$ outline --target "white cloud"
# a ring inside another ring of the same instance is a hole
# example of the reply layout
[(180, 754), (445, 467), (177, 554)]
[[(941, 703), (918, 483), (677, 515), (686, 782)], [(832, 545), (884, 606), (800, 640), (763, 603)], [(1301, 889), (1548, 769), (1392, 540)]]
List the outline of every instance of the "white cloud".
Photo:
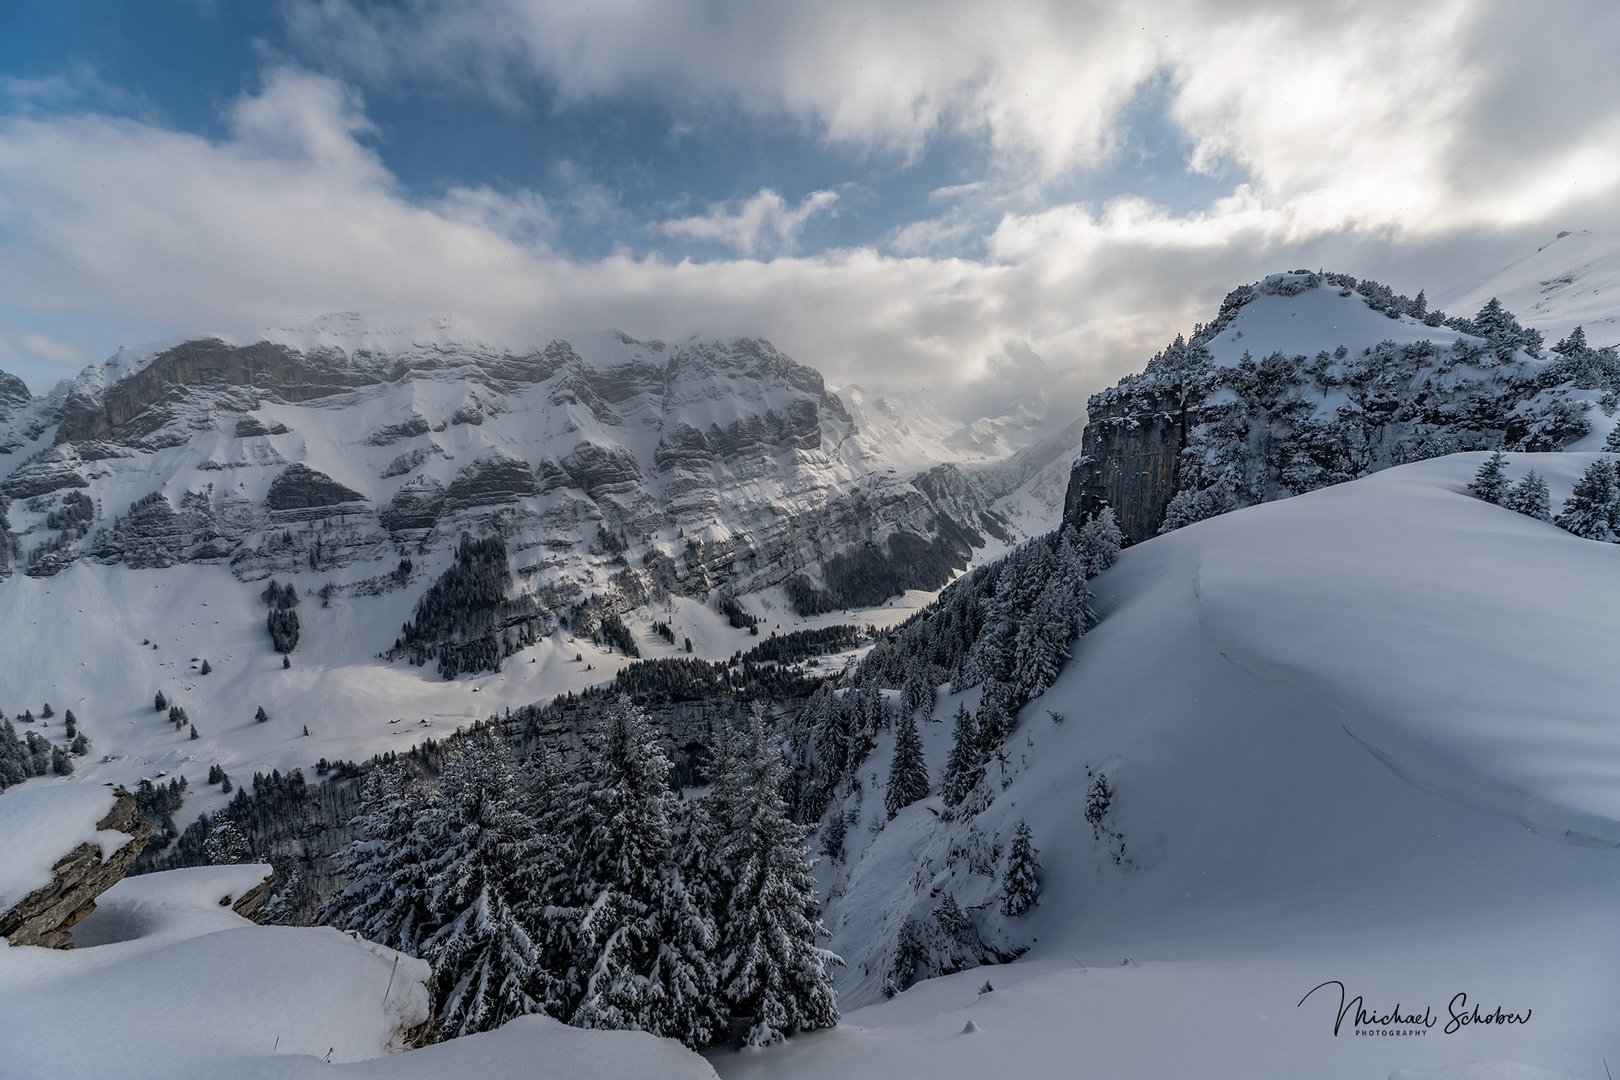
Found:
[(1238, 172), (1268, 204), (1293, 207), (1320, 227), (1447, 229), (1541, 218), (1620, 183), (1620, 72), (1606, 54), (1620, 32), (1620, 8), (1606, 0), (1570, 0), (1554, 10), (1509, 0), (1370, 0), (1330, 5), (1271, 0), (1224, 3), (1176, 0), (1129, 6), (1102, 0), (1033, 0), (1015, 5), (988, 5), (976, 0), (829, 0), (816, 4), (728, 4), (705, 0), (617, 0), (585, 6), (534, 0), (422, 0), (400, 9), (345, 0), (294, 0), (286, 10), (291, 33), (313, 54), (363, 79), (401, 82), (428, 77), (522, 107), (525, 92), (544, 85), (566, 103), (644, 93), (681, 109), (723, 108), (800, 124), (827, 140), (913, 159), (942, 134), (980, 140), (1004, 176), (1051, 179), (1107, 161), (1141, 92), (1163, 85), (1169, 117), (1194, 148), (1189, 169)]
[[(1553, 227), (1537, 216), (1516, 230), (1464, 228), (1470, 218), (1438, 210), (1440, 223), (1358, 225), (1367, 207), (1349, 200), (1343, 213), (1318, 215), (1307, 181), (1296, 198), (1272, 193), (1313, 168), (1307, 160), (1244, 186), (1196, 213), (1173, 213), (1142, 198), (999, 211), (979, 258), (889, 253), (864, 246), (799, 256), (787, 252), (804, 221), (837, 205), (828, 191), (791, 205), (771, 191), (664, 226), (667, 234), (728, 244), (741, 255), (700, 262), (621, 253), (602, 259), (572, 258), (547, 245), (560, 210), (531, 191), (466, 188), (429, 201), (411, 197), (367, 144), (372, 129), (357, 95), (333, 79), (281, 68), (228, 110), (226, 134), (211, 140), (150, 122), (91, 115), (0, 118), (0, 290), (13, 310), (53, 313), (52, 327), (83, 316), (177, 333), (290, 325), (330, 310), (458, 310), (478, 325), (531, 336), (616, 325), (639, 335), (763, 334), (837, 383), (931, 385), (955, 394), (966, 412), (982, 395), (1003, 399), (1021, 382), (1075, 397), (1134, 368), (1178, 331), (1209, 315), (1225, 290), (1280, 268), (1321, 265), (1384, 277), (1403, 291), (1437, 290), (1524, 252)], [(1576, 226), (1613, 224), (1611, 188), (1588, 191), (1605, 158), (1597, 149), (1590, 160), (1530, 178), (1555, 187), (1545, 198), (1580, 212)], [(1223, 84), (1199, 93), (1217, 113), (1232, 90)], [(116, 342), (74, 339), (68, 346), (104, 356)], [(66, 351), (35, 348), (24, 363), (66, 359)], [(954, 204), (990, 195), (964, 191)]]
[(666, 236), (725, 246), (746, 257), (794, 250), (798, 235), (812, 217), (834, 211), (838, 198), (836, 191), (824, 190), (809, 193), (795, 208), (774, 190), (763, 188), (748, 199), (735, 202), (709, 205), (703, 214), (670, 219), (657, 223), (654, 230)]

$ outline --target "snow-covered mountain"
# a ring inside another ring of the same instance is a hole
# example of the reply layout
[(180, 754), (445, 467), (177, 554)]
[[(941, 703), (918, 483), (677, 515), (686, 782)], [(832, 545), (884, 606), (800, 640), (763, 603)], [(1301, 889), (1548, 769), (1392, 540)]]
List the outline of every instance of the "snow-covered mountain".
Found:
[[(1079, 425), (973, 449), (970, 426), (928, 410), (850, 407), (815, 373), (759, 339), (640, 341), (619, 333), (579, 334), (530, 347), (499, 340), (452, 316), (365, 319), (347, 313), (240, 341), (211, 337), (124, 349), (43, 397), (0, 377), (0, 637), (23, 644), (2, 685), (7, 716), (73, 707), (95, 750), (80, 766), (91, 780), (127, 783), (203, 763), (239, 776), (395, 750), (478, 717), (604, 681), (636, 654), (727, 657), (762, 633), (831, 621), (893, 623), (967, 564), (1054, 524)], [(288, 668), (271, 646), (267, 578), (301, 596)], [(499, 538), (483, 593), (467, 592), (461, 536)], [(158, 691), (185, 710), (186, 723), (171, 727), (149, 705)]]
[(1436, 297), (1438, 303), (1449, 310), (1472, 313), (1494, 298), (1555, 339), (1582, 325), (1594, 345), (1620, 344), (1620, 255), (1611, 239), (1588, 230), (1564, 231), (1534, 251), (1493, 273), (1480, 282)]

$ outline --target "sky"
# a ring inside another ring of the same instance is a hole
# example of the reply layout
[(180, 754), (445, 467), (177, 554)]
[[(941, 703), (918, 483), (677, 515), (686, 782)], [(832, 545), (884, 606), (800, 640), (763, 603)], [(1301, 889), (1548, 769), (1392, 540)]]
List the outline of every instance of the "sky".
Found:
[(1620, 7), (1607, 0), (1409, 0), (1096, 3), (1079, 0), (820, 0), (816, 3), (608, 0), (593, 2), (371, 0), (11, 0), (0, 7), (0, 366), (42, 390), (125, 344), (301, 324), (325, 312), (457, 313), (490, 337), (519, 342), (611, 327), (642, 337), (764, 335), (838, 385), (930, 390), (961, 416), (990, 415), (1032, 393), (1069, 412), (1215, 310), (1229, 289), (1277, 270), (1320, 267), (1379, 279), (1406, 293), (1464, 288), (1566, 229), (1611, 230), (1620, 211)]

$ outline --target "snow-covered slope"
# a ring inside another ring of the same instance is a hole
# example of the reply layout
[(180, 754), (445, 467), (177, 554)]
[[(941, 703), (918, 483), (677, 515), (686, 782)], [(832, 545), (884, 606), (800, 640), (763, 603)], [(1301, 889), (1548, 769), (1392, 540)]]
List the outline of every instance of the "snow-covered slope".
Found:
[(1488, 276), (1483, 281), (1439, 298), (1440, 306), (1455, 313), (1473, 313), (1494, 297), (1526, 321), (1542, 329), (1552, 342), (1581, 324), (1595, 345), (1620, 344), (1620, 252), (1610, 237), (1584, 230), (1561, 233), (1535, 251)]
[[(74, 930), (75, 948), (67, 951), (0, 945), (1, 1073), (9, 1080), (146, 1080), (198, 1080), (225, 1075), (256, 1080), (300, 1080), (307, 1077), (406, 1078), (482, 1077), (491, 1080), (603, 1080), (633, 1075), (699, 1079), (715, 1075), (702, 1060), (674, 1042), (635, 1033), (580, 1031), (543, 1017), (526, 1017), (491, 1033), (407, 1052), (407, 1035), (431, 1015), (426, 984), (430, 971), (424, 962), (326, 928), (258, 927), (220, 903), (259, 883), (271, 868), (251, 865), (180, 870), (122, 880), (100, 898), (98, 909)], [(23, 793), (0, 794), (0, 808)]]
[[(1616, 1044), (1620, 806), (1620, 670), (1605, 660), (1620, 624), (1620, 546), (1591, 542), (1470, 497), (1463, 491), (1482, 455), (1465, 454), (1398, 467), (1361, 480), (1211, 519), (1134, 547), (1094, 583), (1101, 618), (1047, 694), (1025, 707), (1009, 743), (1008, 783), (976, 819), (946, 822), (936, 795), (883, 824), (881, 788), (893, 737), (885, 733), (860, 776), (869, 789), (848, 843), (864, 848), (847, 872), (830, 867), (832, 946), (844, 954), (845, 1025), (763, 1057), (713, 1056), (726, 1077), (934, 1076), (1365, 1077), (1479, 1061), (1518, 1062), (1568, 1076), (1600, 1076)], [(879, 1003), (881, 973), (901, 917), (951, 893), (990, 936), (1004, 933), (1030, 947), (1018, 962), (933, 980)], [(975, 844), (1006, 841), (1018, 819), (1031, 824), (1044, 867), (1040, 907), (1018, 920), (995, 911), (995, 880), (971, 869)], [(1339, 980), (1375, 1010), (1432, 1008), (1440, 1022), (1413, 1037), (1335, 1035), (1336, 988), (1300, 1000), (1324, 981)], [(1549, 478), (1557, 506), (1591, 455), (1510, 455), (1512, 476), (1532, 466)], [(1124, 837), (1122, 865), (1085, 818), (1090, 769), (1106, 773), (1116, 794), (1103, 825)], [(1456, 993), (1482, 1009), (1532, 1014), (1524, 1025), (1445, 1028)], [(949, 742), (949, 723), (922, 725), (935, 779)], [(1502, 1064), (1453, 1075), (1522, 1075)], [(945, 697), (934, 715), (947, 719), (958, 698)]]

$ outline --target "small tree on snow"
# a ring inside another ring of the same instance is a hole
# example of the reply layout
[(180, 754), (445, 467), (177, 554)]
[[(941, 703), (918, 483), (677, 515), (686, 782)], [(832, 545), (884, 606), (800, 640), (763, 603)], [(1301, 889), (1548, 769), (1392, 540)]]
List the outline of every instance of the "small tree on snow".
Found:
[(1112, 507), (1106, 504), (1080, 528), (1077, 544), (1085, 578), (1093, 577), (1112, 566), (1117, 559), (1123, 543), (1123, 536)]
[(1501, 451), (1496, 451), (1482, 463), (1469, 487), (1470, 492), (1482, 500), (1498, 504), (1502, 503), (1509, 489), (1509, 483), (1505, 474), (1506, 457)]
[(927, 796), (930, 784), (919, 733), (914, 714), (904, 711), (897, 723), (897, 736), (885, 792), (885, 806), (889, 819), (895, 817), (899, 810)]
[(1609, 430), (1602, 450), (1607, 453), (1620, 454), (1620, 424), (1617, 424)]
[(1541, 521), (1552, 522), (1549, 491), (1543, 478), (1532, 469), (1508, 492), (1503, 504), (1507, 508)]
[(200, 669), (200, 674), (207, 675), (211, 673), (212, 669), (210, 662), (205, 658), (202, 662)]
[(269, 716), (261, 704), (257, 709), (254, 717), (257, 723), (264, 723), (268, 721)]
[(1592, 463), (1574, 487), (1555, 523), (1575, 535), (1588, 539), (1612, 541), (1616, 538), (1614, 528), (1616, 521), (1620, 516), (1620, 491), (1613, 462), (1606, 458), (1600, 458)]
[(158, 712), (165, 712), (170, 705), (162, 691), (158, 691), (154, 697), (154, 710)]
[(1038, 903), (1040, 888), (1038, 873), (1041, 867), (1027, 822), (1020, 820), (1015, 827), (1013, 837), (1002, 873), (1001, 911), (1007, 917), (1018, 917)]

